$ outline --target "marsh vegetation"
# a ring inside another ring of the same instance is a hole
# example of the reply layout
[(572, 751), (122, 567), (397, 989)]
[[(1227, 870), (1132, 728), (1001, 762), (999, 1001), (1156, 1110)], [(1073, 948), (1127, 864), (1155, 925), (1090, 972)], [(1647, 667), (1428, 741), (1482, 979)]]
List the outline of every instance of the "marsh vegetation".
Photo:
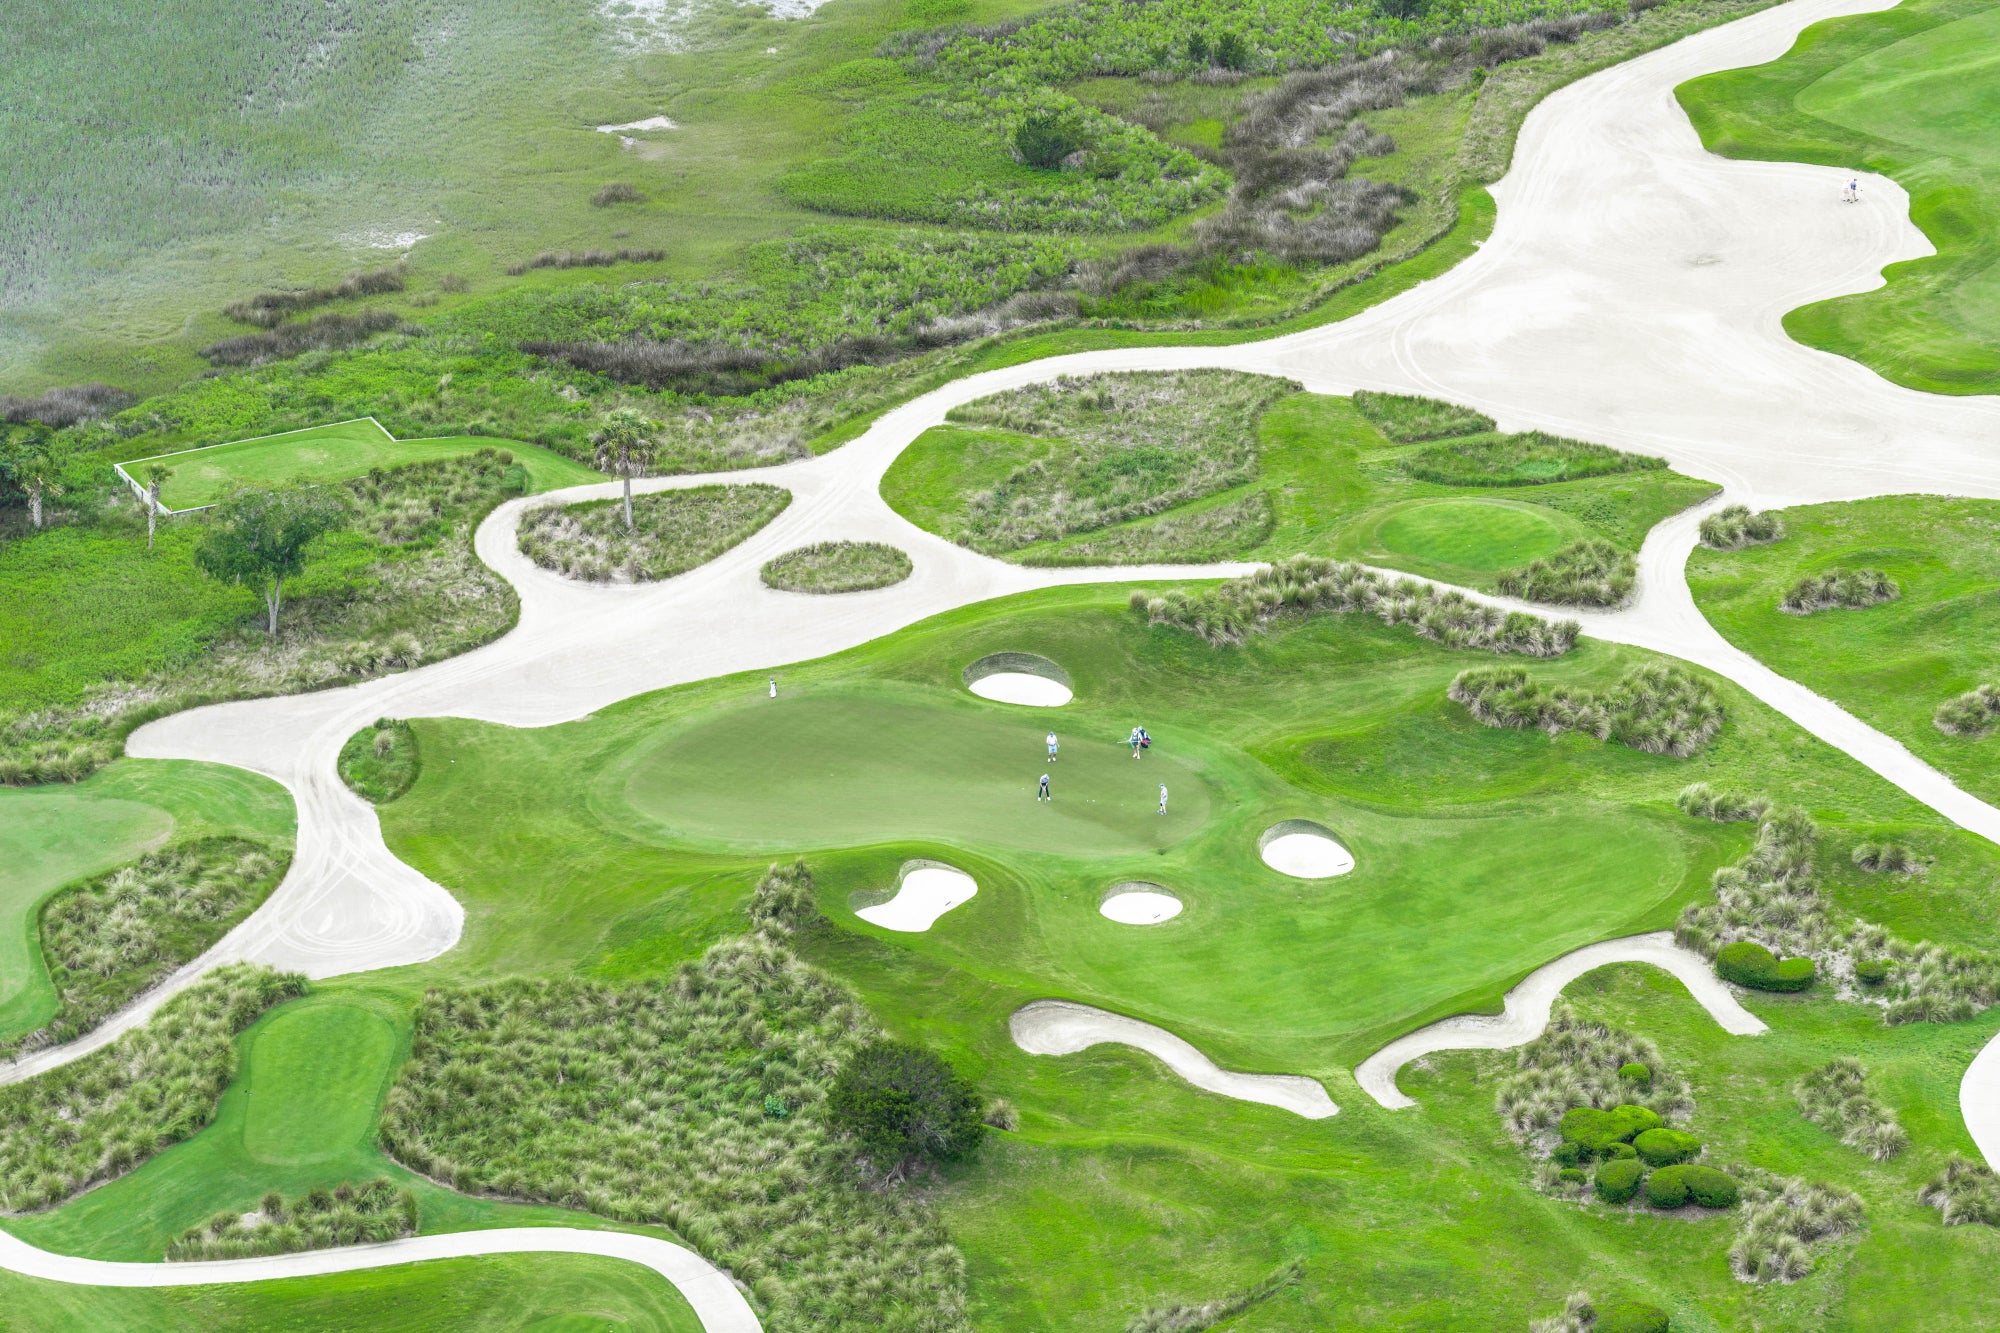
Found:
[(764, 527), (791, 503), (791, 492), (769, 485), (720, 485), (652, 492), (632, 499), (632, 528), (626, 528), (617, 500), (592, 501), (530, 510), (520, 521), (518, 543), (522, 552), (539, 565), (570, 577), (597, 582), (635, 583), (665, 579), (706, 563)]

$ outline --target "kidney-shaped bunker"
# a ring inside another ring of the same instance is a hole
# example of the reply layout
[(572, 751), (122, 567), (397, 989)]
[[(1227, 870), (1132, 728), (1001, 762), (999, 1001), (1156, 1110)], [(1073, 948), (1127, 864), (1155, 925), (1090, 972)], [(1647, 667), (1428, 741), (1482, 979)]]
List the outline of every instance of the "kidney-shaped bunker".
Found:
[(1283, 874), (1306, 879), (1328, 878), (1344, 874), (1355, 867), (1355, 859), (1325, 826), (1309, 820), (1296, 819), (1281, 822), (1266, 830), (1259, 840), (1260, 855), (1267, 865)]
[(986, 656), (967, 666), (961, 675), (965, 683), (974, 694), (995, 701), (1034, 707), (1055, 707), (1067, 704), (1073, 697), (1072, 680), (1063, 668), (1047, 658), (1025, 652), (1002, 652)]
[(910, 860), (901, 867), (893, 893), (863, 891), (850, 897), (850, 905), (861, 919), (890, 930), (911, 933), (925, 932), (943, 915), (977, 895), (976, 881), (963, 871), (936, 861)]

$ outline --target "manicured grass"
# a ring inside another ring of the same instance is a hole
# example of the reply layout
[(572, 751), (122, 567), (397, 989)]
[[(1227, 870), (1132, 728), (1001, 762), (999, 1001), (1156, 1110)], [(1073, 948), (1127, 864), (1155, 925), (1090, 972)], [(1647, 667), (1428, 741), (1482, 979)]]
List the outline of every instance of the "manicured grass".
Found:
[[(1787, 536), (1775, 543), (1729, 552), (1696, 549), (1688, 565), (1690, 585), (1703, 612), (1727, 638), (1778, 671), (1835, 700), (1987, 800), (2000, 800), (2000, 739), (1946, 735), (1932, 721), (1939, 704), (2000, 676), (1991, 648), (2000, 627), (2000, 503), (1929, 496), (1899, 496), (1783, 510)], [(1876, 605), (1801, 616), (1782, 613), (1778, 602), (1805, 576), (1858, 566), (1883, 570), (1903, 588), (1900, 598)]]
[(291, 797), (277, 783), (240, 769), (181, 761), (123, 760), (74, 785), (0, 789), (0, 1034), (17, 1034), (38, 1027), (54, 1014), (57, 1000), (41, 952), (36, 915), (42, 900), (61, 886), (112, 869), (175, 837), (236, 836), (289, 845), (295, 826)]
[(259, 487), (291, 483), (321, 484), (352, 479), (373, 470), (460, 456), (485, 448), (505, 448), (527, 473), (530, 493), (605, 480), (602, 475), (577, 462), (533, 445), (469, 436), (397, 440), (372, 419), (362, 419), (151, 458), (129, 460), (124, 466), (134, 479), (145, 485), (144, 465), (155, 462), (173, 468), (174, 475), (162, 486), (161, 503), (172, 510), (211, 504), (237, 486)]
[[(1990, 333), (2000, 312), (2000, 15), (1987, 0), (1913, 0), (1888, 11), (1829, 21), (1807, 30), (1786, 57), (1767, 65), (1717, 74), (1682, 85), (1677, 94), (1709, 148), (1732, 157), (1808, 162), (1888, 174), (1910, 192), (1912, 218), (1938, 248), (1935, 256), (1889, 266), (1885, 288), (1802, 307), (1785, 316), (1786, 330), (1801, 342), (1858, 359), (1894, 381), (1933, 393), (1990, 394), (2000, 388), (2000, 354)], [(1887, 200), (1864, 198), (1860, 207), (1887, 208)]]
[(421, 770), (421, 756), (414, 732), (408, 724), (380, 718), (377, 724), (360, 729), (344, 743), (337, 760), (337, 767), (343, 782), (358, 795), (380, 805), (397, 799), (413, 784)]
[(1410, 501), (1380, 514), (1370, 533), (1372, 540), (1391, 553), (1418, 561), (1496, 571), (1518, 565), (1559, 549), (1582, 526), (1540, 507), (1474, 497)]

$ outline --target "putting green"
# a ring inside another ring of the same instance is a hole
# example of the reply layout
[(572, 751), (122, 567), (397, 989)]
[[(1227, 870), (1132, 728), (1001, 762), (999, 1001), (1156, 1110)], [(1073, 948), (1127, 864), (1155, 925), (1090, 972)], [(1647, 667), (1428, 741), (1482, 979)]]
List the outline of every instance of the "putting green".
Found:
[(514, 441), (468, 436), (397, 440), (370, 418), (126, 462), (126, 472), (144, 485), (143, 465), (157, 460), (175, 472), (162, 488), (162, 504), (179, 509), (213, 503), (237, 485), (265, 486), (290, 483), (319, 484), (357, 478), (370, 470), (463, 456), (484, 447), (507, 448), (528, 473), (530, 492), (605, 480), (601, 474), (543, 448)]
[[(1193, 767), (1157, 746), (1139, 762), (1113, 733), (1065, 736), (1058, 763), (1045, 763), (1046, 722), (941, 707), (921, 696), (805, 694), (728, 710), (650, 744), (625, 777), (624, 798), (680, 840), (717, 846), (834, 847), (916, 838), (1083, 856), (1127, 855), (1178, 844), (1208, 820), (1211, 796)], [(1051, 776), (1052, 801), (1037, 800), (1037, 781), (1044, 771)], [(1172, 789), (1168, 815), (1157, 814), (1160, 783)]]
[(1442, 498), (1412, 501), (1395, 507), (1373, 526), (1373, 542), (1389, 553), (1424, 562), (1487, 571), (1516, 567), (1557, 550), (1570, 539), (1570, 527), (1552, 511), (1528, 504), (1483, 498)]

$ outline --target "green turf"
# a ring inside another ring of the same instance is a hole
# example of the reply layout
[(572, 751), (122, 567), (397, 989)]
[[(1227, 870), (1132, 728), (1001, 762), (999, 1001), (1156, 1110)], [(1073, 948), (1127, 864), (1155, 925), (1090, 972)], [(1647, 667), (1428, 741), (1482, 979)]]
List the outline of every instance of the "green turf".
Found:
[(40, 952), (37, 911), (41, 902), (62, 885), (112, 869), (173, 838), (231, 835), (289, 844), (295, 827), (291, 797), (274, 782), (240, 769), (181, 761), (122, 760), (73, 786), (0, 787), (0, 1033), (30, 1031), (55, 1012), (56, 997)]
[(1566, 524), (1543, 508), (1471, 497), (1417, 501), (1398, 506), (1380, 516), (1368, 536), (1391, 554), (1414, 560), (1495, 571), (1520, 565), (1557, 550), (1580, 531), (1582, 525)]
[(167, 508), (184, 509), (211, 504), (237, 486), (257, 487), (291, 483), (318, 484), (352, 479), (375, 469), (461, 456), (483, 448), (506, 448), (527, 472), (530, 493), (605, 480), (602, 475), (574, 461), (533, 445), (472, 436), (396, 440), (371, 418), (125, 462), (126, 473), (145, 485), (144, 466), (155, 461), (173, 469), (174, 474), (163, 486), (160, 499)]
[[(2000, 354), (1991, 333), (2000, 312), (2000, 86), (2000, 12), (1987, 0), (1911, 0), (1885, 12), (1833, 20), (1807, 30), (1790, 53), (1772, 64), (1709, 76), (1682, 86), (1678, 93), (1708, 147), (1727, 156), (1809, 162), (1889, 174), (1910, 193), (1912, 218), (1938, 248), (1936, 256), (1891, 265), (1883, 289), (1801, 307), (1785, 317), (1787, 332), (1810, 345), (1856, 358), (1897, 382), (1931, 392), (1985, 394), (2000, 391)], [(1886, 199), (1866, 198), (1861, 207), (1887, 209)]]

